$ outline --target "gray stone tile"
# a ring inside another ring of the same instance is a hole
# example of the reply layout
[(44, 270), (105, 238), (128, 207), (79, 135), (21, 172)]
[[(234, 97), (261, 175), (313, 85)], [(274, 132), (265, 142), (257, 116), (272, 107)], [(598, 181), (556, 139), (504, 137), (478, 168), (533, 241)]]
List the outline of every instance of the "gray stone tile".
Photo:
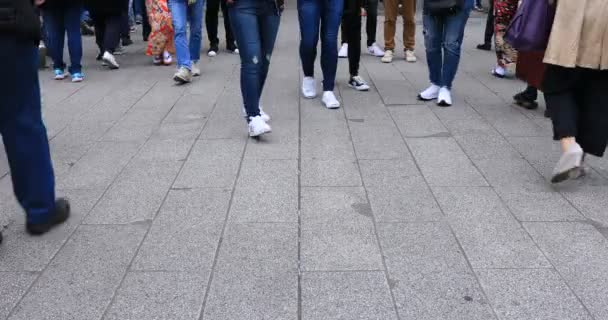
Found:
[(497, 136), (498, 132), (493, 128), (484, 120), (479, 117), (478, 118), (464, 119), (454, 119), (444, 120), (443, 122), (451, 134), (452, 136), (469, 135), (483, 135), (481, 136), (492, 135)]
[(385, 105), (413, 105), (420, 104), (420, 101), (418, 101), (417, 96), (418, 92), (412, 87), (410, 83), (404, 80), (374, 80), (374, 83), (380, 94)]
[(448, 136), (449, 132), (427, 105), (416, 105), (415, 106), (395, 107), (389, 108), (390, 112), (398, 127), (404, 137), (421, 137), (444, 136)]
[(372, 121), (366, 120), (363, 122), (350, 121), (350, 127), (353, 143), (356, 153), (358, 159), (392, 159), (407, 158), (411, 156), (401, 136), (399, 131), (393, 122), (389, 119), (385, 120), (378, 120)]
[(561, 194), (543, 187), (537, 188), (529, 187), (501, 187), (495, 188), (496, 191), (516, 218), (520, 221), (573, 221), (580, 220), (584, 218)]
[(202, 306), (208, 274), (203, 275), (192, 273), (148, 272), (129, 272), (117, 292), (113, 303), (109, 308), (104, 319), (110, 320), (114, 319), (118, 320), (123, 319), (137, 320), (158, 319), (172, 320), (177, 319), (198, 319), (199, 313)]
[(486, 120), (490, 123), (502, 134), (509, 137), (541, 137), (550, 138), (552, 133), (537, 125), (536, 123), (520, 113), (508, 113), (510, 114), (490, 115), (485, 116)]
[(500, 199), (491, 188), (434, 188), (433, 191), (440, 205), (447, 217), (473, 268), (545, 268), (552, 267), (525, 231), (511, 215)]
[(382, 224), (378, 227), (390, 278), (389, 283), (396, 300), (399, 314), (402, 319), (422, 319), (426, 320), (443, 319), (495, 319), (488, 302), (467, 263), (463, 254), (448, 227), (440, 223), (423, 223), (419, 224)]
[(1, 272), (0, 275), (0, 318), (7, 319), (10, 312), (26, 292), (39, 274), (31, 273)]
[(377, 221), (386, 223), (393, 222), (421, 222), (438, 221), (442, 219), (442, 215), (441, 211), (428, 187), (423, 183), (407, 186), (392, 186), (392, 185), (373, 187), (367, 187), (368, 195), (374, 215)]
[(134, 160), (139, 161), (185, 161), (188, 154), (191, 148), (194, 144), (194, 141), (178, 140), (162, 140), (152, 139), (147, 141), (139, 152), (135, 157)]
[(303, 158), (316, 159), (340, 159), (351, 160), (355, 159), (355, 154), (347, 126), (345, 122), (339, 122), (328, 124), (322, 122), (318, 123), (312, 121), (308, 124), (303, 124), (301, 142), (301, 154)]
[(120, 175), (85, 220), (85, 224), (123, 224), (149, 220), (154, 218), (182, 165), (180, 162), (131, 162)]
[(425, 138), (423, 139), (408, 139), (407, 141), (417, 162), (421, 169), (424, 176), (430, 185), (435, 186), (486, 186), (487, 183), (481, 174), (477, 170), (453, 138)]
[(608, 240), (604, 237), (591, 225), (580, 223), (526, 223), (525, 227), (573, 291), (579, 297), (595, 319), (608, 319)]
[(3, 231), (4, 239), (2, 246), (0, 246), (0, 271), (42, 271), (65, 243), (70, 236), (102, 195), (103, 190), (58, 190), (57, 194), (68, 198), (71, 202), (71, 216), (67, 222), (55, 228), (48, 233), (38, 237), (32, 237), (25, 232), (25, 214), (18, 212), (13, 223), (8, 228)]
[(138, 142), (99, 142), (63, 176), (59, 177), (57, 181), (57, 188), (62, 189), (87, 189), (104, 188), (108, 187), (115, 178), (137, 152), (142, 144)]
[(311, 320), (320, 319), (371, 319), (384, 320), (397, 319), (396, 311), (393, 305), (388, 284), (383, 272), (334, 272), (328, 273), (316, 272), (314, 273), (304, 273), (302, 277), (302, 318)]
[(161, 208), (161, 211), (177, 211), (193, 209), (210, 214), (214, 213), (210, 217), (215, 221), (224, 221), (227, 212), (215, 211), (206, 211), (209, 207), (210, 203), (215, 203), (220, 200), (213, 199), (218, 197), (222, 201), (227, 201), (229, 200), (233, 189), (227, 188), (201, 188), (193, 189), (189, 188), (179, 189), (173, 189), (170, 190)]
[(185, 271), (198, 272), (205, 271), (211, 268), (220, 237), (225, 217), (227, 213), (230, 194), (218, 189), (207, 189), (200, 195), (204, 200), (204, 206), (198, 208), (162, 209), (158, 216), (155, 220), (132, 265), (132, 270), (157, 271)]
[(494, 160), (511, 161), (512, 159), (519, 160), (523, 159), (516, 149), (514, 149), (506, 139), (498, 134), (488, 131), (483, 134), (473, 134), (455, 135), (455, 139), (463, 149), (466, 154), (474, 161), (479, 160)]
[(209, 95), (185, 94), (179, 99), (165, 119), (165, 121), (174, 122), (204, 121), (208, 117), (214, 106), (214, 101), (210, 101)]
[(291, 121), (283, 121), (270, 123), (273, 133), (265, 136), (261, 139), (257, 140), (253, 139), (248, 142), (245, 154), (245, 159), (297, 159), (299, 151), (298, 148), (298, 129), (299, 129), (297, 121), (293, 120)]
[(99, 319), (112, 298), (147, 228), (145, 224), (124, 226), (81, 226), (74, 235), (62, 249), (17, 307), (10, 319), (25, 319), (29, 320), (42, 319)]
[(160, 140), (171, 140), (184, 141), (182, 140), (191, 141), (197, 139), (201, 132), (205, 123), (204, 121), (196, 120), (197, 121), (181, 122), (176, 123), (174, 122), (162, 122), (159, 127), (156, 128), (151, 136), (151, 139)]
[(341, 224), (319, 224), (303, 226), (301, 233), (301, 249), (302, 269), (306, 271), (337, 271), (360, 270), (380, 270), (383, 268), (381, 258), (380, 249), (376, 237), (373, 225), (369, 223), (345, 223)]
[(226, 187), (232, 187), (236, 178), (244, 147), (244, 141), (234, 140), (198, 140), (193, 149), (174, 185), (175, 188)]
[(346, 187), (334, 188), (312, 187), (307, 187), (301, 189), (301, 221), (303, 228), (311, 227), (315, 225), (337, 224), (344, 223), (357, 223), (370, 224), (373, 222), (371, 208), (366, 197), (365, 190), (361, 187)]
[(604, 227), (608, 227), (608, 214), (606, 209), (608, 205), (608, 189), (605, 187), (593, 186), (589, 186), (582, 186), (572, 191), (562, 193), (567, 200), (573, 205), (588, 219), (602, 225)]
[(340, 160), (336, 159), (330, 160), (303, 159), (301, 163), (301, 186), (361, 186), (362, 184), (358, 165), (354, 160)]
[(375, 187), (398, 187), (417, 186), (424, 183), (424, 181), (421, 174), (412, 158), (410, 158), (391, 160), (360, 160), (359, 163), (362, 175), (366, 188)]
[(547, 186), (547, 182), (526, 160), (513, 158), (509, 159), (504, 159), (497, 158), (493, 159), (474, 160), (475, 165), (484, 176), (487, 181), (494, 187), (522, 187), (540, 189)]
[(571, 291), (556, 271), (549, 269), (544, 270), (538, 269), (490, 269), (490, 270), (476, 270), (482, 286), (500, 319), (508, 320), (539, 319), (592, 319), (588, 312)]
[(237, 184), (238, 187), (254, 187), (262, 189), (267, 188), (277, 188), (296, 189), (298, 182), (298, 164), (296, 160), (253, 160), (245, 160), (242, 165), (240, 175)]

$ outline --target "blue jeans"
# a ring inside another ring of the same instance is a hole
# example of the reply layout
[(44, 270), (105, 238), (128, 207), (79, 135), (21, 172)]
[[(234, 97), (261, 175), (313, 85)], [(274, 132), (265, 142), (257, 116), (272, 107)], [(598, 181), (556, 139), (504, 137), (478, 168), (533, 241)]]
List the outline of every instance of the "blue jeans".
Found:
[(304, 75), (308, 77), (314, 77), (314, 65), (317, 53), (317, 45), (319, 38), (319, 31), (321, 34), (322, 49), (321, 58), (321, 66), (323, 74), (323, 91), (334, 91), (338, 57), (338, 32), (342, 16), (344, 4), (344, 0), (298, 0), (298, 8), (301, 37), (300, 48), (300, 54)]
[(466, 1), (466, 7), (455, 15), (443, 16), (433, 16), (426, 14), (423, 17), (424, 35), (427, 59), (431, 83), (441, 87), (452, 88), (452, 84), (457, 72), (461, 53), (461, 46), (467, 21), (474, 1)]
[(248, 117), (252, 117), (260, 115), (259, 103), (267, 76), (271, 58), (280, 22), (280, 16), (274, 0), (237, 0), (228, 8), (232, 29), (240, 52), (241, 64), (241, 90)]
[[(177, 63), (177, 67), (184, 67), (190, 70), (192, 66), (192, 62), (198, 62), (200, 59), (200, 54), (202, 42), (202, 34), (203, 12), (204, 0), (198, 0), (193, 4), (189, 6), (187, 0), (170, 0), (168, 2), (172, 17), (175, 35), (175, 42)], [(188, 44), (187, 30), (186, 30), (188, 22), (190, 23), (190, 38)]]
[(10, 168), (15, 196), (27, 215), (27, 222), (32, 223), (46, 223), (55, 209), (55, 184), (46, 129), (42, 121), (40, 93), (38, 78), (38, 49), (33, 42), (27, 42), (17, 41), (10, 36), (0, 35), (0, 67), (5, 73), (0, 83), (0, 134), (2, 136)]
[(83, 9), (81, 15), (80, 21), (82, 22), (86, 22), (90, 20), (90, 15), (88, 11)]
[(68, 44), (68, 49), (70, 57), (70, 63), (69, 72), (72, 74), (82, 72), (81, 62), (83, 53), (82, 42), (80, 30), (80, 24), (82, 12), (82, 6), (78, 5), (69, 5), (62, 9), (51, 9), (43, 10), (47, 39), (46, 44), (49, 50), (50, 55), (53, 61), (53, 68), (64, 70), (65, 64), (63, 59), (65, 36), (67, 32)]

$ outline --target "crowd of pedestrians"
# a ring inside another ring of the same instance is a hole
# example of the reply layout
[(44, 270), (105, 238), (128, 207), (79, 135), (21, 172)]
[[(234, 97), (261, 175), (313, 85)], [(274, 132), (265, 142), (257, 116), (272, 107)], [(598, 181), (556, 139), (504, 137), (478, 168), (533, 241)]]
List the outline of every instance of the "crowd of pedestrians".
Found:
[[(0, 129), (10, 166), (15, 194), (27, 215), (27, 231), (34, 235), (41, 234), (68, 219), (70, 207), (66, 199), (55, 199), (55, 188), (46, 130), (42, 121), (38, 80), (36, 43), (43, 38), (53, 61), (53, 77), (60, 81), (69, 75), (74, 82), (83, 81), (81, 30), (93, 31), (99, 51), (98, 58), (110, 69), (121, 68), (117, 57), (122, 47), (131, 44), (130, 34), (134, 23), (143, 24), (143, 39), (148, 42), (146, 53), (155, 65), (177, 65), (173, 79), (179, 84), (185, 84), (201, 74), (199, 63), (202, 43), (204, 0), (32, 0), (0, 0), (0, 64), (8, 74), (1, 86)], [(508, 76), (513, 65), (517, 65), (516, 75), (526, 82), (526, 89), (514, 96), (515, 103), (529, 109), (537, 108), (538, 92), (543, 90), (549, 116), (553, 120), (554, 138), (560, 141), (563, 153), (555, 168), (552, 182), (557, 183), (584, 175), (583, 163), (586, 154), (603, 157), (608, 139), (608, 108), (604, 105), (608, 83), (608, 24), (604, 23), (608, 13), (608, 6), (604, 0), (559, 1), (547, 0), (522, 0), (529, 1), (545, 1), (556, 10), (546, 51), (519, 51), (506, 40), (507, 29), (517, 13), (521, 0), (492, 0), (484, 40), (478, 49), (491, 51), (493, 34), (497, 61), (490, 74), (502, 79)], [(300, 30), (300, 55), (303, 74), (301, 92), (304, 98), (317, 98), (317, 81), (314, 74), (318, 43), (321, 39), (322, 103), (328, 109), (340, 108), (340, 102), (334, 93), (338, 58), (348, 58), (350, 75), (348, 85), (360, 92), (371, 88), (359, 74), (362, 17), (366, 16), (367, 53), (391, 64), (396, 56), (395, 32), (399, 11), (403, 20), (403, 56), (405, 61), (415, 64), (416, 0), (384, 0), (384, 49), (376, 43), (378, 0), (297, 0)], [(282, 0), (208, 0), (206, 18), (209, 42), (208, 56), (219, 54), (218, 21), (219, 9), (223, 12), (227, 51), (240, 55), (243, 111), (250, 137), (257, 137), (270, 132), (270, 116), (263, 111), (260, 100), (264, 89), (284, 5)], [(450, 107), (453, 102), (451, 93), (461, 56), (461, 47), (470, 11), (482, 9), (480, 0), (448, 1), (424, 0), (423, 15), (424, 42), (430, 85), (418, 94), (419, 100), (434, 101), (441, 107)], [(67, 67), (63, 57), (66, 34), (70, 63)], [(340, 26), (342, 30), (342, 46), (338, 48)], [(45, 27), (38, 28), (41, 15)]]

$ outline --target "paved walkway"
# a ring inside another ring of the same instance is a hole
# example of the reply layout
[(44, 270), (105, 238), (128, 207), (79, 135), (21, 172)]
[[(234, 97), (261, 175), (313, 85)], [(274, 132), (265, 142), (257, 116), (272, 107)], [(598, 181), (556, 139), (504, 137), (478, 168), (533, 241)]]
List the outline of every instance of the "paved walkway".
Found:
[(347, 62), (340, 61), (337, 91), (345, 107), (334, 112), (323, 109), (319, 100), (300, 99), (297, 14), (290, 9), (284, 17), (263, 104), (272, 117), (273, 133), (260, 141), (248, 139), (241, 117), (237, 58), (226, 53), (202, 61), (203, 76), (187, 87), (173, 86), (170, 67), (151, 67), (140, 40), (121, 58), (123, 69), (110, 73), (95, 63), (92, 39), (87, 37), (86, 63), (87, 81), (80, 85), (50, 80), (50, 70), (42, 73), (45, 118), (49, 129), (59, 192), (73, 200), (74, 213), (69, 223), (40, 238), (31, 238), (23, 231), (23, 215), (13, 201), (5, 160), (0, 160), (0, 223), (6, 240), (0, 248), (0, 319), (83, 319), (194, 319), (217, 320), (291, 319), (469, 320), (506, 319), (608, 319), (608, 160), (590, 159), (591, 171), (587, 178), (553, 188), (547, 181), (560, 150), (551, 140), (551, 126), (540, 111), (526, 111), (510, 106), (510, 97), (523, 85), (515, 80), (496, 80), (489, 75), (494, 55), (472, 49), (482, 35), (483, 19), (471, 19), (455, 91), (455, 107), (443, 109), (416, 101), (416, 92), (428, 83), (422, 45), (418, 47), (420, 62), (384, 64), (367, 55), (363, 57), (362, 75), (374, 85), (368, 94), (346, 88)]

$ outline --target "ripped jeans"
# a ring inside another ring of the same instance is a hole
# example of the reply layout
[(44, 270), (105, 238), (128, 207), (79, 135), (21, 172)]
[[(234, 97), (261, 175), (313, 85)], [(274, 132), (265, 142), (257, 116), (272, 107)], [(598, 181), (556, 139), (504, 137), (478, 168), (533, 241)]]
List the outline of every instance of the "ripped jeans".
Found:
[(242, 96), (248, 118), (260, 115), (259, 105), (267, 75), (280, 21), (280, 13), (274, 0), (239, 0), (229, 5), (229, 14), (233, 32), (240, 52), (241, 66), (241, 74), (240, 79)]
[(461, 47), (463, 40), (464, 32), (470, 12), (473, 6), (473, 1), (467, 0), (463, 9), (456, 14), (443, 16), (434, 16), (427, 14), (423, 14), (423, 21), (425, 45), (430, 78), (431, 83), (441, 87), (452, 88), (452, 84), (457, 72), (461, 53)]

